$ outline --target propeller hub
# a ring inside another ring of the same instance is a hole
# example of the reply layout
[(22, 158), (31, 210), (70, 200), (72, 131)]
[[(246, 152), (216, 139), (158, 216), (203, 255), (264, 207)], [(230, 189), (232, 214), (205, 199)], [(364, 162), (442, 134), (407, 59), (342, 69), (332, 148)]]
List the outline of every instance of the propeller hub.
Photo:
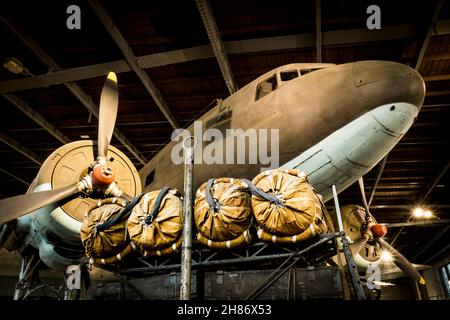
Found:
[(384, 236), (387, 232), (387, 227), (384, 225), (380, 224), (376, 224), (372, 226), (371, 226), (370, 230), (375, 238), (380, 238)]
[(93, 170), (92, 175), (92, 179), (95, 185), (99, 187), (106, 187), (108, 186), (115, 181), (115, 175), (111, 167), (107, 166), (98, 166)]

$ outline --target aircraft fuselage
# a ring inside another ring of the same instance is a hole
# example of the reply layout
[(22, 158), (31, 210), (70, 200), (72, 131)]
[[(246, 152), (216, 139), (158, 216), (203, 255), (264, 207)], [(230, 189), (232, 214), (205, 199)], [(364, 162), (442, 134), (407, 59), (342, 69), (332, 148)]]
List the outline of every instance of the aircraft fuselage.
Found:
[[(425, 91), (424, 81), (416, 71), (405, 65), (393, 62), (379, 61), (364, 61), (339, 65), (321, 64), (289, 64), (273, 70), (261, 76), (240, 90), (219, 103), (200, 119), (203, 131), (213, 128), (220, 130), (226, 138), (226, 129), (279, 129), (279, 166), (302, 169), (308, 174), (310, 183), (328, 200), (332, 194), (328, 191), (332, 184), (336, 184), (339, 193), (367, 172), (383, 158), (395, 145), (412, 124), (420, 109), (424, 99)], [(182, 189), (183, 185), (183, 165), (177, 165), (173, 163), (171, 151), (182, 138), (170, 143), (151, 160), (140, 172), (143, 182), (149, 173), (155, 176), (153, 181), (144, 190), (154, 190), (166, 185)], [(201, 163), (196, 156), (194, 171), (194, 189), (210, 178), (223, 177), (231, 177), (252, 179), (267, 165), (260, 162), (253, 164), (209, 164)], [(262, 83), (275, 81), (276, 88), (259, 98), (258, 91)], [(288, 72), (300, 72), (298, 76), (286, 81), (281, 80)], [(305, 69), (322, 69), (302, 75)], [(194, 124), (188, 128), (190, 134), (195, 135)], [(204, 141), (201, 149), (197, 147), (196, 151), (204, 149), (209, 143)], [(215, 143), (226, 143), (221, 140)]]
[[(391, 150), (412, 124), (419, 111), (424, 99), (425, 91), (424, 81), (416, 71), (407, 66), (398, 63), (381, 61), (365, 61), (340, 65), (324, 64), (289, 64), (273, 70), (261, 76), (219, 103), (199, 119), (202, 133), (214, 128), (224, 138), (208, 142), (200, 135), (194, 170), (194, 190), (210, 178), (229, 177), (253, 179), (267, 164), (260, 159), (255, 163), (240, 163), (234, 160), (238, 155), (234, 154), (231, 163), (205, 163), (200, 152), (212, 144), (227, 144), (227, 140), (237, 138), (226, 135), (227, 130), (277, 130), (277, 141), (264, 141), (270, 144), (277, 143), (277, 154), (270, 155), (276, 166), (301, 169), (307, 173), (311, 184), (328, 200), (331, 196), (330, 186), (335, 183), (339, 193), (371, 169)], [(53, 268), (62, 268), (73, 261), (69, 250), (82, 249), (79, 242), (79, 230), (83, 216), (89, 209), (91, 200), (78, 197), (65, 203), (48, 206), (18, 219), (18, 226), (28, 235), (22, 246), (31, 245), (39, 249), (42, 261)], [(92, 142), (69, 143), (56, 151), (47, 159), (29, 191), (36, 192), (63, 186), (79, 180), (88, 164), (93, 161)], [(156, 190), (165, 186), (183, 189), (183, 164), (173, 164), (173, 150), (181, 141), (174, 139), (149, 162), (139, 173), (144, 186), (148, 174), (154, 178), (144, 191)], [(140, 192), (141, 184), (133, 165), (122, 153), (113, 148), (108, 151), (114, 153), (117, 160), (111, 164), (122, 178), (118, 183), (128, 194), (135, 196)], [(245, 139), (245, 153), (255, 146)], [(188, 134), (197, 135), (194, 124), (188, 128)], [(55, 248), (64, 248), (61, 244), (67, 247), (56, 254)]]

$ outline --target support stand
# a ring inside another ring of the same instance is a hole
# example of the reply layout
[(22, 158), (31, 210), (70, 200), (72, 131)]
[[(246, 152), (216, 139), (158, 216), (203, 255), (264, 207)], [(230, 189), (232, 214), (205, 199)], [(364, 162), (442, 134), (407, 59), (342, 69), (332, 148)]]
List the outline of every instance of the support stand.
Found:
[(183, 141), (184, 157), (185, 168), (184, 169), (184, 196), (183, 209), (184, 217), (183, 238), (181, 262), (180, 296), (180, 300), (190, 300), (191, 275), (192, 253), (192, 222), (193, 200), (193, 174), (194, 158), (195, 138), (191, 136), (187, 138)]
[(46, 284), (42, 284), (39, 278), (38, 269), (39, 265), (41, 261), (37, 252), (34, 254), (29, 254), (22, 257), (21, 267), (19, 275), (19, 280), (16, 286), (13, 298), (13, 300), (26, 300), (33, 296), (37, 292), (41, 290), (48, 290), (54, 294), (56, 299), (60, 300), (63, 299), (63, 295), (65, 287), (65, 285), (58, 286), (58, 287)]
[(244, 299), (247, 300), (253, 300), (260, 296), (261, 294), (271, 286), (288, 271), (292, 269), (301, 257), (313, 250), (323, 245), (332, 239), (334, 235), (326, 235), (318, 241), (304, 249), (300, 251), (296, 251), (289, 255), (285, 261), (275, 270), (256, 288)]
[(342, 244), (342, 249), (346, 260), (346, 264), (351, 287), (357, 300), (366, 300), (365, 294), (357, 271), (356, 265), (353, 258), (351, 250), (349, 246), (349, 242), (343, 229), (342, 219), (335, 185), (332, 185), (332, 189), (337, 219), (338, 223), (340, 240)]

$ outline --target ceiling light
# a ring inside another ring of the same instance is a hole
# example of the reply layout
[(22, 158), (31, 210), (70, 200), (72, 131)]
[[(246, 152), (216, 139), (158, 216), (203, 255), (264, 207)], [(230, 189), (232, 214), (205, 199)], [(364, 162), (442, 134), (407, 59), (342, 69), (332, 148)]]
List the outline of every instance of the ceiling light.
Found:
[(381, 253), (381, 257), (382, 261), (388, 262), (392, 261), (392, 256), (390, 252), (385, 250), (384, 249)]
[(418, 207), (414, 209), (413, 212), (414, 217), (418, 218), (423, 217), (425, 212), (424, 211), (422, 208)]
[(80, 135), (80, 138), (84, 139), (88, 139), (91, 137), (88, 135)]
[(428, 210), (424, 212), (423, 216), (426, 218), (431, 218), (433, 214), (432, 213), (430, 210)]
[(22, 63), (17, 59), (13, 57), (9, 57), (5, 59), (3, 65), (6, 69), (12, 73), (17, 74), (19, 74), (23, 72), (24, 71), (24, 67)]

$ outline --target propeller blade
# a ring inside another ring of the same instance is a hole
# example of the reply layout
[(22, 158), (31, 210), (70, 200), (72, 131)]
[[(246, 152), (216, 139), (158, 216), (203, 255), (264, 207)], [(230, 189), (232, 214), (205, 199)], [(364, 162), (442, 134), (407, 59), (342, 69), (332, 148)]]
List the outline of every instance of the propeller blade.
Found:
[(362, 196), (363, 204), (367, 214), (370, 214), (369, 207), (366, 198), (365, 194), (364, 181), (362, 175), (358, 180), (360, 191)]
[(382, 247), (383, 247), (390, 252), (393, 258), (393, 261), (397, 267), (403, 271), (406, 275), (423, 285), (425, 285), (425, 280), (409, 261), (398, 251), (392, 246), (384, 240), (381, 238), (378, 240)]
[(98, 139), (98, 157), (106, 158), (107, 153), (108, 149), (113, 133), (115, 125), (117, 115), (118, 107), (118, 99), (117, 78), (115, 72), (110, 72), (106, 80), (102, 90), (100, 102), (99, 116)]
[(24, 215), (61, 200), (71, 196), (78, 192), (78, 183), (77, 183), (60, 188), (46, 191), (45, 191), (21, 195), (3, 199), (0, 200), (0, 223), (4, 223)]
[(366, 237), (362, 237), (356, 240), (351, 244), (350, 243), (350, 248), (352, 252), (353, 257), (354, 256), (359, 253), (360, 250), (364, 247), (368, 240), (368, 238)]

